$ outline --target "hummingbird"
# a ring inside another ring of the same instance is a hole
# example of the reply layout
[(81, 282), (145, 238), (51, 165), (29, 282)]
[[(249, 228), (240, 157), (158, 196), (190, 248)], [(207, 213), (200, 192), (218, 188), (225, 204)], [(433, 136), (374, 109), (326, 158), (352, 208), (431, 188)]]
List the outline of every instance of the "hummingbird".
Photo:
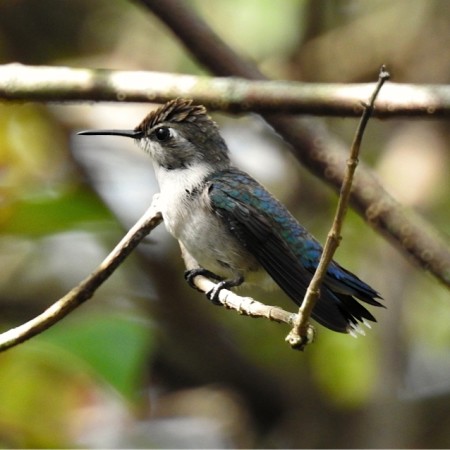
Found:
[[(216, 123), (208, 115), (206, 108), (188, 99), (174, 99), (148, 114), (134, 130), (94, 130), (77, 133), (84, 135), (110, 135), (123, 136), (135, 140), (142, 149), (150, 155), (160, 189), (159, 203), (165, 227), (197, 262), (200, 268), (185, 271), (185, 278), (193, 288), (195, 276), (203, 275), (220, 282), (206, 296), (217, 304), (220, 289), (235, 287), (258, 278), (264, 271), (297, 305), (301, 305), (308, 285), (318, 265), (323, 247), (291, 214), (284, 205), (247, 173), (233, 166), (230, 159), (229, 151)], [(379, 293), (352, 273), (332, 260), (320, 289), (320, 294), (312, 313), (312, 318), (333, 331), (346, 333), (358, 330), (360, 323), (376, 322), (375, 318), (359, 301), (376, 306), (381, 306)]]

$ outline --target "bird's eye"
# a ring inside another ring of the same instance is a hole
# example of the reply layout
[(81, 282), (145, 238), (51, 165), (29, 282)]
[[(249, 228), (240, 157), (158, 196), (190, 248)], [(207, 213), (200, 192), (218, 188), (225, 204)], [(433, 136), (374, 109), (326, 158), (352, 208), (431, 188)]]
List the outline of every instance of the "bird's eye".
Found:
[(167, 127), (160, 127), (155, 130), (155, 136), (157, 140), (163, 142), (168, 140), (171, 136), (171, 132), (169, 128)]

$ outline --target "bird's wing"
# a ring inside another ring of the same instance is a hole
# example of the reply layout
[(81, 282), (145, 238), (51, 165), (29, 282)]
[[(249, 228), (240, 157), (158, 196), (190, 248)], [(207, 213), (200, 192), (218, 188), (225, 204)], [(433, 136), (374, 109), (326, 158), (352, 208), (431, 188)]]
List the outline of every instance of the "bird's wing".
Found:
[[(297, 304), (301, 303), (313, 273), (308, 266), (313, 266), (314, 261), (319, 257), (322, 250), (320, 246), (290, 214), (283, 205), (276, 200), (260, 185), (248, 175), (233, 168), (232, 171), (222, 172), (210, 178), (208, 185), (208, 196), (212, 208), (228, 225), (229, 229), (246, 249), (253, 254), (262, 266), (274, 280)], [(350, 323), (356, 324), (363, 317), (374, 320), (370, 313), (351, 297), (356, 306), (354, 318), (353, 311), (347, 312), (347, 305), (326, 286), (321, 287), (321, 296), (314, 309), (313, 316), (316, 320), (332, 330), (346, 332)], [(305, 253), (303, 257), (306, 264), (301, 261), (293, 247), (294, 242), (289, 242), (290, 238), (295, 240), (295, 244), (303, 246)]]

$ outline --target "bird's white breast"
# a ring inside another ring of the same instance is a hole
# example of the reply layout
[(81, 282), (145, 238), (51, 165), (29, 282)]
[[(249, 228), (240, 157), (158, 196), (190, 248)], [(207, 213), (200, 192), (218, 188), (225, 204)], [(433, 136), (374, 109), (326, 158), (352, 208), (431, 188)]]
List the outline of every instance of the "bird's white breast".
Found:
[[(253, 257), (247, 253), (226, 228), (225, 224), (214, 214), (210, 207), (204, 184), (205, 177), (211, 172), (210, 167), (198, 165), (195, 168), (168, 170), (159, 167), (155, 168), (160, 188), (160, 207), (167, 230), (177, 239), (182, 242), (189, 252), (201, 266), (219, 275), (227, 276), (253, 269), (257, 264)], [(195, 194), (189, 194), (198, 189)]]
[(191, 169), (181, 169), (169, 170), (159, 167), (154, 167), (160, 188), (160, 207), (164, 218), (165, 226), (172, 235), (178, 239), (180, 239), (186, 225), (190, 223), (197, 214), (192, 213), (195, 208), (195, 213), (199, 213), (198, 209), (199, 205), (193, 203), (198, 201), (195, 197), (193, 201), (189, 194), (195, 189), (202, 185), (203, 181), (211, 170), (205, 166), (199, 165), (195, 168)]

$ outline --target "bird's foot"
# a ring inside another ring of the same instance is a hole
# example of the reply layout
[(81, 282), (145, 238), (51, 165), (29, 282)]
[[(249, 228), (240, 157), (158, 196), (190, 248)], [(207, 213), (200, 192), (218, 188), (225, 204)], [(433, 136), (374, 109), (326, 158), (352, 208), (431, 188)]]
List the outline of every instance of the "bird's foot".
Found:
[(238, 286), (243, 283), (244, 279), (241, 275), (233, 279), (224, 280), (223, 278), (206, 269), (202, 268), (197, 268), (195, 269), (189, 270), (184, 273), (184, 276), (189, 285), (193, 288), (201, 292), (204, 292), (195, 285), (194, 280), (195, 277), (200, 275), (216, 281), (219, 281), (214, 288), (206, 292), (206, 296), (213, 304), (221, 306), (222, 304), (219, 299), (219, 295), (221, 290), (230, 288)]
[(198, 268), (194, 269), (185, 271), (184, 275), (185, 279), (191, 288), (193, 288), (201, 292), (203, 292), (195, 285), (194, 281), (195, 277), (200, 276), (204, 276), (210, 279), (217, 281), (223, 281), (223, 278), (217, 275), (210, 271), (203, 268)]
[(215, 287), (206, 293), (207, 298), (215, 305), (222, 305), (219, 299), (220, 292), (224, 289), (229, 289), (240, 285), (243, 283), (244, 279), (241, 275), (233, 279), (225, 280), (220, 281)]

